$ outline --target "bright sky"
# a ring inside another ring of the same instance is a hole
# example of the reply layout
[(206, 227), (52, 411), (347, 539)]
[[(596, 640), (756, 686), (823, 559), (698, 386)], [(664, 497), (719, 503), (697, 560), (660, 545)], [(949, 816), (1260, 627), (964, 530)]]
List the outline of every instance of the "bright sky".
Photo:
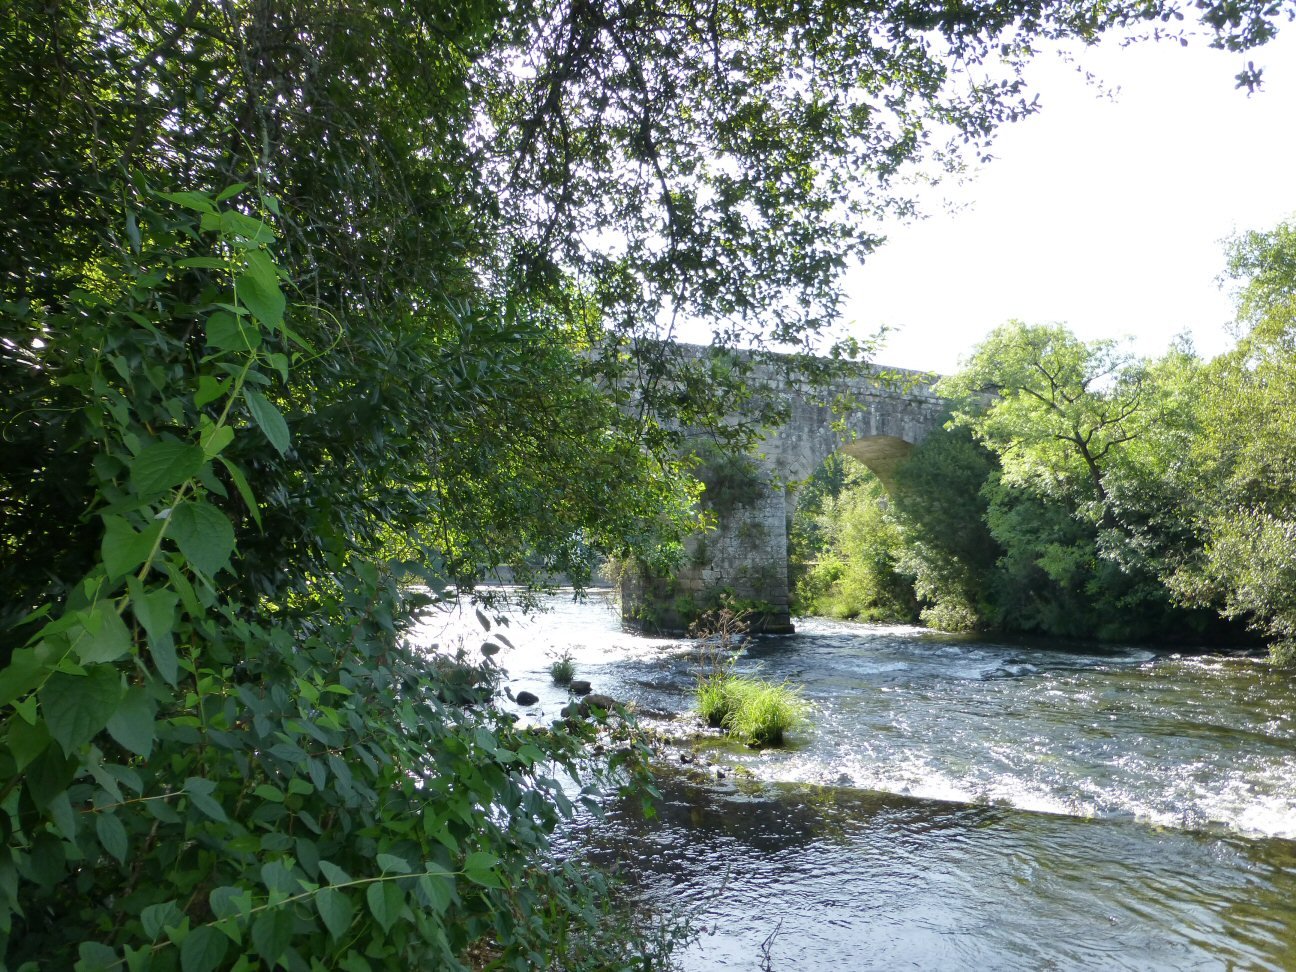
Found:
[[(1186, 49), (1166, 42), (1085, 52), (1083, 64), (1119, 93), (1111, 102), (1060, 59), (1038, 63), (1029, 76), (1043, 103), (1039, 114), (1000, 133), (993, 160), (964, 184), (940, 186), (925, 204), (929, 219), (888, 230), (888, 242), (848, 279), (850, 331), (862, 337), (884, 323), (895, 329), (875, 358), (880, 364), (948, 373), (990, 329), (1014, 317), (1033, 323), (1061, 321), (1084, 339), (1133, 336), (1138, 354), (1157, 355), (1176, 334), (1189, 329), (1200, 353), (1212, 356), (1230, 345), (1231, 298), (1216, 284), (1225, 262), (1222, 241), (1240, 230), (1265, 229), (1296, 214), (1296, 28), (1288, 28), (1275, 42), (1249, 56), (1265, 69), (1265, 87), (1252, 97), (1234, 88), (1233, 77), (1248, 58), (1195, 46)], [(964, 207), (947, 213), (944, 200)]]

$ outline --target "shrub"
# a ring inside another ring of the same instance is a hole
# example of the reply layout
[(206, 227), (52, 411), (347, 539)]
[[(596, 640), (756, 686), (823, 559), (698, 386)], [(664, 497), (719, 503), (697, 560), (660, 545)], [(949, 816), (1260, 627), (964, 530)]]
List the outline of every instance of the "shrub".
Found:
[(697, 701), (699, 712), (704, 720), (751, 746), (776, 746), (783, 744), (785, 733), (804, 725), (807, 706), (798, 688), (787, 683), (774, 683), (756, 678), (736, 675), (727, 670), (714, 673), (700, 681), (697, 690)]

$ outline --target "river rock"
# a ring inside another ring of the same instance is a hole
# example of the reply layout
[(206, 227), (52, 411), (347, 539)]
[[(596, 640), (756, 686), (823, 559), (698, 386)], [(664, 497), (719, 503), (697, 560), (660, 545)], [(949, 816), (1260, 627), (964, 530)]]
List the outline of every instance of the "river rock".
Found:
[(592, 691), (592, 687), (590, 681), (577, 679), (572, 681), (569, 686), (569, 690), (574, 694), (579, 695), (587, 695)]
[(523, 690), (515, 694), (515, 700), (518, 705), (524, 707), (532, 706), (539, 702), (539, 697), (530, 691)]
[(591, 694), (577, 701), (573, 702), (561, 710), (561, 715), (566, 718), (587, 717), (591, 714), (592, 710), (596, 708), (610, 714), (619, 705), (614, 699), (608, 696), (599, 694)]

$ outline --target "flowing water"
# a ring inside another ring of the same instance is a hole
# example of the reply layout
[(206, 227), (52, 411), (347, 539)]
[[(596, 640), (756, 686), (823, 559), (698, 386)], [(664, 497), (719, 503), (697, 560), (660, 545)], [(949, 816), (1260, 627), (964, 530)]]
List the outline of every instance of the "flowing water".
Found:
[(547, 614), (513, 623), (501, 661), (514, 691), (528, 689), (542, 698), (526, 717), (551, 720), (567, 700), (545, 674), (551, 655), (566, 649), (595, 690), (636, 705), (644, 721), (696, 741), (662, 769), (657, 815), (648, 820), (629, 802), (602, 821), (583, 824), (581, 841), (605, 862), (614, 862), (661, 908), (693, 913), (705, 932), (682, 959), (686, 969), (1296, 969), (1296, 695), (1292, 679), (1251, 658), (1133, 648), (1083, 652), (961, 639), (916, 629), (802, 619), (794, 636), (756, 640), (737, 660), (737, 671), (800, 684), (813, 706), (810, 726), (782, 750), (751, 751), (703, 733), (687, 714), (699, 669), (696, 645), (623, 633), (606, 596), (581, 604), (555, 597)]

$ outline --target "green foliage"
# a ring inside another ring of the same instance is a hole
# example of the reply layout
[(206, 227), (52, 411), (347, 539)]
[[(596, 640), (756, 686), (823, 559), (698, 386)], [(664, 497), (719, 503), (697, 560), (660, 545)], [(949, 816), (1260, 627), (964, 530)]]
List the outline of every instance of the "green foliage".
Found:
[(743, 452), (706, 440), (689, 447), (688, 453), (694, 464), (692, 472), (702, 485), (701, 504), (722, 520), (728, 519), (737, 508), (752, 506), (767, 492), (768, 486), (754, 459)]
[(876, 477), (855, 460), (833, 459), (812, 479), (803, 492), (792, 524), (794, 603), (797, 612), (884, 621), (910, 621), (916, 619), (917, 611), (911, 580), (898, 566), (905, 545), (901, 530), (890, 511), (884, 487)]
[[(323, 550), (304, 555), (283, 544), (274, 588), (257, 551), (278, 523), (274, 492), (310, 466), (297, 464), (309, 427), (293, 394), (294, 364), (317, 352), (289, 324), (267, 196), (247, 214), (199, 193), (151, 196), (149, 247), (59, 307), (11, 306), (8, 311), (42, 340), (5, 346), (28, 365), (29, 435), (76, 435), (84, 445), (88, 531), (97, 537), (74, 584), (7, 631), (13, 647), (0, 677), (3, 794), (0, 819), (7, 843), (0, 900), (0, 953), (11, 967), (207, 969), (253, 965), (305, 967), (318, 955), (344, 967), (462, 967), (466, 951), (485, 939), (510, 967), (544, 966), (570, 936), (592, 938), (590, 903), (607, 892), (598, 875), (565, 863), (537, 869), (552, 832), (574, 809), (555, 771), (587, 781), (582, 800), (601, 785), (583, 769), (583, 729), (526, 732), (492, 709), (447, 704), (451, 684), (401, 639), (418, 601), (396, 586), (416, 566), (375, 559), (326, 531)], [(32, 537), (10, 533), (5, 567), (21, 598), (34, 598), (45, 577), (17, 583)], [(490, 692), (496, 676), (488, 656), (475, 664), (463, 657), (453, 667)], [(350, 511), (352, 538), (363, 535), (367, 510)], [(26, 494), (8, 494), (22, 511)]]
[(782, 745), (786, 733), (795, 731), (805, 725), (807, 708), (799, 689), (786, 683), (773, 683), (759, 679), (735, 674), (730, 667), (724, 667), (701, 679), (695, 692), (699, 714), (710, 725), (724, 730), (753, 748)]
[(1238, 294), (1239, 320), (1249, 328), (1235, 350), (1199, 369), (1195, 375), (1187, 461), (1172, 467), (1171, 477), (1194, 529), (1193, 542), (1165, 565), (1169, 585), (1185, 603), (1215, 607), (1229, 617), (1243, 618), (1273, 642), (1275, 660), (1290, 661), (1296, 638), (1296, 602), (1292, 595), (1296, 564), (1293, 555), (1296, 526), (1296, 424), (1290, 404), (1296, 400), (1296, 235), (1288, 223), (1272, 231), (1248, 233), (1232, 242), (1229, 273), (1242, 283)]
[(961, 631), (987, 627), (991, 610), (989, 589), (1003, 548), (991, 533), (986, 518), (989, 503), (983, 488), (998, 465), (994, 455), (976, 442), (965, 428), (958, 427), (929, 436), (896, 471), (892, 503), (905, 540), (899, 560), (900, 568), (914, 577), (914, 594), (924, 605), (921, 612), (922, 623), (943, 630)]
[(956, 375), (938, 382), (937, 392), (958, 402), (953, 421), (970, 427), (977, 439), (998, 454), (1008, 483), (1057, 493), (1074, 501), (1093, 503), (1095, 520), (1107, 517), (1107, 490), (1104, 480), (1105, 466), (1113, 452), (1141, 434), (1153, 418), (1145, 393), (1142, 367), (1110, 341), (1081, 342), (1061, 325), (1029, 325), (1013, 322), (997, 329), (979, 344), (968, 365)]

